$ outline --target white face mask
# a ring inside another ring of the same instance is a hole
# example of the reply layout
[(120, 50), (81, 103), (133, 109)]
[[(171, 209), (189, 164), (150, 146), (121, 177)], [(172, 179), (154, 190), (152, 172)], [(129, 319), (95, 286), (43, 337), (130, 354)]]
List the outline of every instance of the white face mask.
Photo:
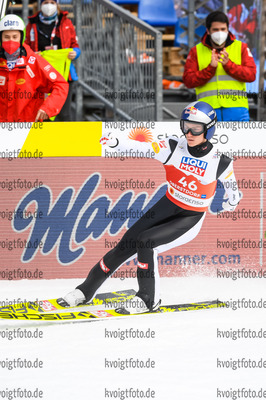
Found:
[(46, 3), (48, 4), (44, 4), (41, 6), (41, 10), (44, 16), (52, 16), (57, 10), (57, 4)]
[(214, 43), (220, 46), (221, 44), (225, 42), (228, 36), (228, 32), (218, 31), (219, 32), (215, 32), (211, 34), (211, 38)]

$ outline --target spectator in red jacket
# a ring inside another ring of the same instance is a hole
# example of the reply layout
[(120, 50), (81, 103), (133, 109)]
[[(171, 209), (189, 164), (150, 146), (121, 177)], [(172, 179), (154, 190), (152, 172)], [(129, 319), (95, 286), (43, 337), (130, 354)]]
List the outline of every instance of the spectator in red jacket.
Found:
[[(68, 84), (62, 76), (47, 62), (41, 57), (35, 54), (27, 45), (23, 44), (25, 37), (25, 25), (22, 19), (17, 16), (13, 15), (6, 15), (0, 22), (0, 109), (0, 122), (32, 122), (47, 119), (59, 113), (65, 101), (68, 91)], [(46, 99), (44, 95), (51, 93)]]
[(256, 39), (255, 32), (258, 27), (258, 18), (256, 5), (255, 1), (251, 0), (246, 0), (245, 3), (235, 4), (228, 12), (228, 17), (232, 33), (240, 40), (244, 40), (248, 43), (251, 48), (256, 46)]
[[(26, 30), (26, 38), (25, 43), (29, 45), (33, 51), (37, 52), (47, 50), (67, 49), (72, 48), (73, 50), (69, 51), (68, 57), (71, 61), (77, 59), (80, 55), (80, 51), (75, 30), (71, 20), (67, 18), (68, 12), (64, 12), (60, 10), (57, 0), (41, 0), (41, 10), (36, 14), (30, 17)], [(74, 65), (71, 62), (69, 78), (69, 92), (68, 97), (57, 120), (70, 121), (71, 119), (71, 103), (74, 87), (74, 82), (78, 80)]]
[(206, 25), (207, 31), (202, 38), (200, 43), (191, 49), (187, 58), (183, 77), (183, 81), (187, 87), (196, 89), (197, 99), (208, 103), (215, 109), (218, 120), (230, 121), (237, 120), (241, 120), (245, 121), (249, 120), (249, 115), (247, 94), (245, 82), (253, 82), (256, 77), (256, 66), (252, 55), (248, 47), (245, 43), (236, 40), (234, 35), (229, 30), (229, 22), (227, 17), (223, 12), (215, 11), (208, 15), (206, 19)]

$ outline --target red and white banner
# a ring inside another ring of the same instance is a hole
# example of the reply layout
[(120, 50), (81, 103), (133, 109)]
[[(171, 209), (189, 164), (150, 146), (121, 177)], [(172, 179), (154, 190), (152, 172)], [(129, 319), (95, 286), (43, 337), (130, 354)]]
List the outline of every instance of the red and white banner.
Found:
[[(1, 225), (0, 242), (1, 259), (0, 264), (0, 279), (8, 279), (8, 272), (16, 270), (11, 279), (28, 278), (64, 278), (85, 277), (91, 268), (102, 258), (105, 253), (113, 248), (128, 228), (164, 194), (166, 190), (164, 167), (156, 160), (138, 159), (106, 159), (99, 157), (64, 157), (59, 158), (25, 159), (1, 159), (0, 200), (0, 221)], [(200, 233), (192, 242), (159, 255), (159, 271), (162, 276), (184, 276), (195, 273), (199, 274), (216, 275), (217, 270), (250, 269), (259, 269), (265, 267), (266, 261), (265, 219), (266, 215), (266, 168), (265, 161), (258, 158), (248, 159), (241, 157), (236, 159), (234, 164), (235, 172), (243, 198), (235, 212), (219, 212), (225, 197), (224, 188), (218, 183), (215, 196)], [(137, 267), (137, 259), (122, 267), (122, 272), (128, 270), (133, 277)]]

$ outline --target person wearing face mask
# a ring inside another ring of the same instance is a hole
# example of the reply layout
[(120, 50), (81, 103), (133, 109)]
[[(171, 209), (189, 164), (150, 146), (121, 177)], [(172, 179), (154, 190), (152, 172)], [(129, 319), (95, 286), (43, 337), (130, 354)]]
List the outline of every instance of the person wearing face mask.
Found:
[(246, 87), (246, 82), (253, 82), (256, 78), (256, 66), (250, 50), (246, 44), (240, 41), (236, 40), (234, 35), (229, 30), (229, 22), (227, 17), (223, 12), (215, 11), (206, 16), (206, 26), (207, 30), (202, 38), (200, 43), (191, 49), (187, 58), (183, 77), (183, 81), (188, 88), (195, 88), (197, 99), (208, 103), (215, 109), (218, 121), (249, 121), (249, 111)]
[[(62, 76), (45, 60), (33, 52), (30, 47), (24, 44), (25, 36), (25, 25), (22, 19), (16, 15), (10, 14), (1, 19), (0, 24), (0, 122), (32, 122), (45, 120), (59, 113), (64, 103), (68, 93), (68, 84)], [(45, 95), (51, 92), (51, 95), (45, 99)]]
[[(60, 11), (57, 0), (41, 0), (41, 10), (36, 14), (30, 17), (26, 30), (26, 38), (25, 43), (29, 45), (34, 52), (41, 52), (47, 50), (52, 50), (69, 49), (67, 56), (69, 60), (73, 61), (79, 57), (81, 52), (80, 51), (75, 29), (70, 19), (67, 18), (68, 12)], [(74, 84), (78, 79), (75, 68), (72, 62), (71, 62), (68, 80), (69, 84), (69, 93), (66, 101), (57, 119), (63, 121), (71, 121), (71, 104), (74, 88)]]

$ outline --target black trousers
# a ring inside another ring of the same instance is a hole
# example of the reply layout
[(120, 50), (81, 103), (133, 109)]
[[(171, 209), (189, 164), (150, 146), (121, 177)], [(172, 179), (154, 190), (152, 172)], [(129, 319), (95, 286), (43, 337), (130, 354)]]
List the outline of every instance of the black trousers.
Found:
[(150, 307), (159, 300), (159, 276), (158, 269), (157, 254), (188, 242), (196, 237), (201, 227), (205, 216), (205, 212), (199, 212), (186, 210), (174, 204), (165, 195), (133, 225), (125, 234), (115, 248), (110, 251), (93, 267), (85, 281), (77, 287), (83, 292), (87, 300), (92, 299), (104, 281), (126, 262), (133, 258), (138, 257), (138, 262), (137, 275), (139, 287), (138, 296), (142, 298), (146, 303)]
[(68, 95), (64, 104), (59, 114), (57, 115), (56, 120), (57, 121), (62, 121), (60, 122), (67, 121), (69, 122), (73, 120), (72, 118), (72, 114), (71, 105), (72, 99), (76, 85), (76, 81), (69, 81), (69, 90)]

